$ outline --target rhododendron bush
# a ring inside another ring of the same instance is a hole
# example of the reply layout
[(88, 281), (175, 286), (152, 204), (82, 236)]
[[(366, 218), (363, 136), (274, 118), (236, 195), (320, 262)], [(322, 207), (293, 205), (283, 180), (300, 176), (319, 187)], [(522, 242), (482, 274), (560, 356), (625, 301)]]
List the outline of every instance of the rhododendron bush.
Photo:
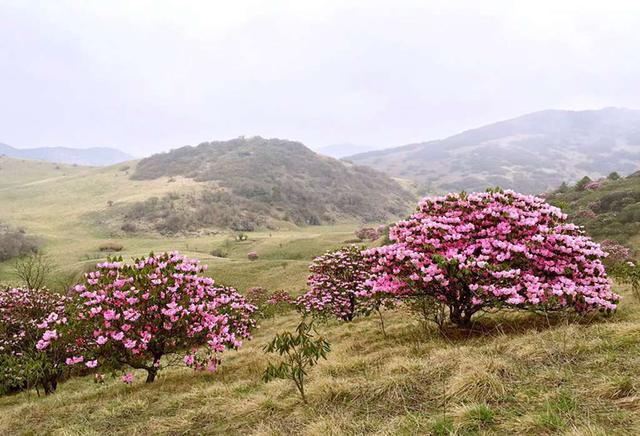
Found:
[(391, 302), (391, 295), (385, 290), (374, 291), (370, 283), (374, 277), (370, 270), (370, 266), (365, 260), (359, 247), (355, 246), (348, 246), (341, 249), (330, 251), (321, 256), (315, 258), (309, 268), (311, 273), (308, 279), (309, 291), (298, 298), (296, 303), (303, 312), (323, 317), (332, 316), (344, 321), (351, 321), (356, 315), (367, 315), (380, 308), (380, 306)]
[(82, 309), (77, 315), (77, 330), (84, 350), (66, 361), (71, 365), (82, 364), (90, 368), (119, 368), (125, 365), (147, 371), (147, 383), (154, 380), (161, 364), (161, 358), (166, 355), (181, 356), (184, 363), (195, 368), (214, 370), (218, 363), (218, 354), (229, 348), (239, 348), (243, 339), (250, 338), (250, 329), (256, 325), (252, 315), (255, 309), (235, 289), (216, 285), (213, 279), (199, 274), (206, 268), (195, 260), (188, 259), (176, 253), (167, 253), (134, 260), (133, 264), (126, 264), (119, 258), (99, 264), (97, 270), (86, 275), (85, 282), (73, 288)]
[[(56, 389), (58, 381), (64, 372), (64, 363), (71, 345), (58, 340), (61, 330), (65, 328), (68, 320), (65, 311), (65, 305), (69, 302), (69, 298), (45, 289), (8, 288), (0, 291), (0, 393), (6, 393), (31, 387), (42, 388), (47, 395)], [(52, 347), (51, 342), (57, 342)]]
[(566, 221), (566, 215), (540, 198), (507, 191), (494, 190), (485, 193), (459, 194), (425, 198), (419, 204), (418, 212), (406, 220), (398, 222), (390, 231), (391, 245), (370, 249), (364, 253), (374, 265), (372, 271), (376, 276), (371, 283), (374, 290), (412, 298), (423, 296), (436, 299), (448, 306), (450, 321), (462, 326), (469, 326), (473, 314), (481, 310), (497, 307), (550, 310), (570, 308), (583, 312), (597, 309), (614, 310), (620, 297), (612, 291), (601, 260), (605, 256), (599, 245), (583, 234), (580, 228)]

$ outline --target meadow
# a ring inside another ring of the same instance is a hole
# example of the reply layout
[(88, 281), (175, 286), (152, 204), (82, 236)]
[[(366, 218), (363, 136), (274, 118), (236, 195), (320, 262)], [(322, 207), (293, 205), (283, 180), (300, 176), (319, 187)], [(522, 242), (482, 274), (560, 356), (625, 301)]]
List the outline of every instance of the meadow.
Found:
[[(266, 383), (260, 379), (269, 359), (261, 349), (276, 333), (296, 327), (300, 315), (292, 311), (261, 322), (253, 337), (238, 350), (225, 352), (216, 373), (195, 372), (185, 367), (165, 368), (153, 384), (145, 384), (143, 371), (136, 371), (133, 385), (125, 385), (118, 378), (107, 377), (104, 384), (96, 384), (91, 376), (72, 378), (60, 384), (56, 393), (45, 397), (29, 391), (0, 398), (0, 434), (56, 434), (60, 435), (119, 434), (439, 434), (585, 434), (640, 434), (640, 387), (634, 375), (640, 371), (640, 303), (625, 286), (615, 285), (623, 299), (615, 315), (595, 315), (520, 313), (505, 311), (478, 314), (470, 331), (448, 326), (442, 333), (432, 325), (425, 325), (403, 309), (384, 312), (387, 336), (383, 335), (376, 315), (345, 323), (333, 320), (318, 324), (318, 331), (330, 340), (332, 349), (327, 359), (310, 371), (307, 389), (308, 405), (302, 404), (291, 382), (283, 380)], [(166, 190), (167, 181), (129, 181), (121, 168), (90, 169), (41, 163), (25, 163), (0, 180), (0, 200), (2, 221), (23, 226), (29, 232), (43, 237), (45, 253), (55, 258), (61, 268), (55, 274), (72, 274), (103, 259), (108, 254), (99, 250), (100, 245), (113, 241), (125, 247), (117, 254), (127, 258), (165, 250), (178, 250), (211, 266), (208, 272), (218, 282), (237, 287), (241, 292), (258, 285), (274, 290), (284, 289), (296, 293), (304, 287), (310, 258), (353, 239), (356, 223), (250, 232), (246, 241), (238, 241), (236, 232), (225, 231), (198, 236), (113, 238), (86, 218), (98, 208), (106, 208), (109, 200), (137, 199)], [(0, 280), (14, 282), (10, 261), (0, 265)], [(249, 251), (258, 252), (258, 261), (246, 259)], [(60, 208), (61, 199), (74, 207)], [(194, 188), (184, 179), (184, 189)], [(0, 171), (8, 171), (0, 159)]]

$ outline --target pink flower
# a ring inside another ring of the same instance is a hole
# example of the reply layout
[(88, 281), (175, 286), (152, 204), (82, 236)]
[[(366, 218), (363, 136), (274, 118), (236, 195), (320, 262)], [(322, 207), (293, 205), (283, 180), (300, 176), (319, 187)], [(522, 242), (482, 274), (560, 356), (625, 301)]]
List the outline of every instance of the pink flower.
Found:
[(88, 361), (84, 364), (89, 368), (95, 368), (99, 365), (98, 364), (97, 360), (90, 360), (92, 361)]
[(133, 383), (134, 377), (133, 373), (130, 372), (125, 374), (121, 377), (121, 379), (125, 384), (129, 384), (129, 385)]

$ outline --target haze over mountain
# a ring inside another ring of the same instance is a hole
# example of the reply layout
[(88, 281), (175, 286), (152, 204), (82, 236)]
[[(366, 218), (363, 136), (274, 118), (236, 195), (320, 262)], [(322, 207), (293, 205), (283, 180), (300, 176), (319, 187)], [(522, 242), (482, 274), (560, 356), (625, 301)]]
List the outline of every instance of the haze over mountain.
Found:
[(347, 156), (364, 153), (375, 150), (381, 147), (377, 147), (360, 145), (346, 142), (342, 143), (325, 146), (314, 149), (317, 153), (332, 157), (339, 159)]
[(134, 159), (134, 157), (120, 150), (106, 147), (95, 147), (83, 149), (63, 147), (46, 147), (21, 149), (0, 143), (0, 154), (9, 157), (52, 162), (94, 166), (106, 166)]
[(425, 191), (433, 192), (466, 190), (471, 191), (482, 190), (490, 186), (499, 186), (529, 193), (538, 193), (557, 187), (562, 181), (573, 182), (586, 175), (595, 178), (604, 176), (613, 171), (628, 174), (638, 169), (640, 161), (640, 111), (620, 108), (607, 108), (599, 110), (571, 111), (559, 110), (549, 110), (537, 112), (463, 132), (445, 139), (412, 144), (400, 147), (354, 155), (345, 159), (358, 164), (367, 165), (392, 175), (417, 181)]

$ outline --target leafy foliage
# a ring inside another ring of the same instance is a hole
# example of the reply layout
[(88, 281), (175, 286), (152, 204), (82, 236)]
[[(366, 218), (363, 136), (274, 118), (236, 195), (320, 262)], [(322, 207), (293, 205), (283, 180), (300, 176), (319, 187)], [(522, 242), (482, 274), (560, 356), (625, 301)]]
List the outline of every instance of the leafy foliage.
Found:
[(270, 362), (263, 375), (263, 381), (268, 382), (274, 379), (289, 379), (293, 381), (301, 396), (303, 402), (307, 403), (304, 387), (308, 369), (316, 365), (319, 360), (327, 358), (327, 354), (330, 350), (330, 343), (322, 336), (316, 337), (317, 333), (312, 322), (308, 323), (303, 319), (297, 327), (295, 333), (286, 331), (275, 336), (273, 340), (264, 347), (265, 352), (279, 354), (283, 359), (278, 365)]

